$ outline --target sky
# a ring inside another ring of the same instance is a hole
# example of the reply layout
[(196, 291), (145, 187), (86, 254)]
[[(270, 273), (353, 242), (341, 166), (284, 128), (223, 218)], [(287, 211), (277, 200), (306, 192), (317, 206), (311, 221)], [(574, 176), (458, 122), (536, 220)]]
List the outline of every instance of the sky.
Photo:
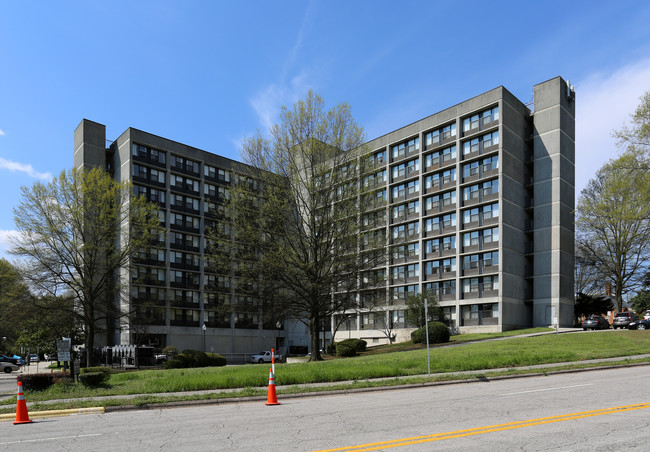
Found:
[(611, 132), (622, 127), (650, 85), (650, 1), (467, 1), (462, 2), (357, 0), (289, 1), (110, 0), (105, 2), (32, 0), (28, 2), (0, 1), (0, 257), (7, 257), (8, 238), (15, 234), (13, 209), (21, 199), (21, 188), (46, 181), (73, 165), (73, 132), (84, 117), (107, 126), (107, 140), (114, 140), (130, 126), (240, 161), (240, 140), (274, 124), (282, 105), (290, 106), (311, 89), (322, 95), (329, 106), (347, 101), (357, 122), (363, 126), (369, 140), (501, 85), (525, 103), (532, 101), (533, 85), (558, 76), (570, 80), (576, 91), (576, 196), (602, 165), (619, 153)]

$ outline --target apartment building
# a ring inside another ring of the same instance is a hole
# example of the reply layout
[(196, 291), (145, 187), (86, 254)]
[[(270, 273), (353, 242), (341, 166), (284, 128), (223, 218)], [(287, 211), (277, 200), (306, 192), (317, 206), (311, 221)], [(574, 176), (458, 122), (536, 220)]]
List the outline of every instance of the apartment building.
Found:
[(502, 86), (368, 142), (369, 151), (358, 163), (368, 162), (361, 184), (377, 202), (363, 202), (362, 233), (385, 238), (388, 250), (386, 263), (363, 275), (359, 301), (385, 299), (385, 306), (342, 313), (333, 319), (337, 340), (352, 337), (365, 338), (370, 344), (385, 343), (390, 336), (407, 341), (412, 330), (405, 320), (405, 301), (408, 294), (426, 291), (437, 298), (447, 317), (462, 331), (499, 331), (531, 326), (572, 325), (573, 316), (574, 220), (575, 93), (568, 83), (558, 77), (535, 86), (532, 110)]
[[(499, 331), (530, 326), (571, 325), (573, 317), (575, 94), (567, 82), (558, 77), (534, 86), (534, 101), (531, 109), (501, 86), (368, 142), (363, 155), (350, 155), (365, 167), (360, 184), (367, 192), (360, 212), (362, 243), (377, 243), (368, 237), (381, 237), (388, 251), (386, 263), (362, 274), (358, 300), (373, 299), (374, 308), (345, 312), (331, 318), (337, 340), (357, 336), (373, 344), (386, 342), (391, 334), (406, 341), (413, 328), (405, 321), (406, 295), (425, 291), (436, 295), (445, 312), (458, 328), (467, 331)], [(245, 164), (132, 128), (106, 146), (106, 126), (84, 119), (75, 131), (75, 169), (93, 165), (105, 168), (118, 180), (131, 180), (135, 191), (158, 203), (168, 234), (158, 246), (138, 259), (134, 270), (120, 276), (130, 295), (123, 309), (146, 300), (150, 306), (146, 321), (117, 326), (105, 338), (106, 344), (143, 342), (159, 346), (200, 349), (222, 353), (236, 359), (264, 348), (309, 345), (308, 332), (295, 320), (268, 326), (258, 313), (222, 313), (216, 307), (252, 295), (239, 286), (235, 273), (220, 275), (212, 273), (205, 260), (206, 232), (215, 221), (213, 214), (233, 183), (256, 183), (245, 179)]]

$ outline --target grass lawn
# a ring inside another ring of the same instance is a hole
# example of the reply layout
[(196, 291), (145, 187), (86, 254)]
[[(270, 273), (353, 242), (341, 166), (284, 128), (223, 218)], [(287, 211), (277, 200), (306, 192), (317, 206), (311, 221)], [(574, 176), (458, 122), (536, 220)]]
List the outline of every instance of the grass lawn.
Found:
[[(548, 335), (470, 344), (445, 348), (438, 347), (431, 350), (431, 373), (460, 372), (471, 370), (492, 369), (547, 363), (556, 363), (648, 353), (650, 349), (650, 331), (632, 331), (623, 330), (615, 332)], [(268, 365), (244, 365), (215, 368), (129, 371), (112, 374), (108, 387), (93, 389), (77, 385), (56, 385), (42, 392), (27, 391), (27, 401), (34, 402), (57, 399), (132, 394), (147, 394), (212, 389), (243, 388), (244, 394), (253, 395), (265, 392), (265, 388), (268, 384)], [(287, 364), (276, 364), (276, 385), (286, 385), (325, 382), (361, 381), (374, 378), (423, 375), (427, 373), (426, 349), (384, 354), (373, 354), (351, 358), (309, 363)]]

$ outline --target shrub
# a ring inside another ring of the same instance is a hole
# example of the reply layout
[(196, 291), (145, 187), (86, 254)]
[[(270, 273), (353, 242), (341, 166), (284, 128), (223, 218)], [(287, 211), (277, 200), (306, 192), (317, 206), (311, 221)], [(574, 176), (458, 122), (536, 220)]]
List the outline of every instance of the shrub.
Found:
[(79, 375), (79, 382), (85, 386), (90, 387), (96, 387), (104, 385), (108, 381), (110, 374), (103, 372), (86, 372)]
[(346, 339), (340, 342), (340, 343), (344, 343), (349, 345), (354, 348), (357, 352), (366, 352), (367, 342), (364, 340), (353, 338), (349, 338), (351, 339)]
[(336, 344), (336, 355), (342, 357), (347, 357), (356, 356), (357, 352), (356, 348), (348, 342), (343, 341)]
[(333, 341), (326, 346), (326, 353), (329, 355), (335, 355), (336, 353), (336, 345)]
[(181, 354), (177, 355), (173, 359), (163, 363), (163, 367), (167, 369), (180, 368), (203, 367), (213, 366), (214, 367), (225, 366), (227, 362), (225, 357), (221, 355), (213, 353), (206, 354), (200, 351), (192, 350), (184, 350)]
[(17, 381), (21, 382), (24, 390), (34, 391), (38, 391), (45, 390), (53, 384), (53, 374), (47, 373), (38, 373), (36, 374), (29, 374), (21, 375), (17, 376)]
[(213, 353), (207, 353), (208, 362), (207, 365), (213, 367), (219, 367), (226, 366), (227, 362), (227, 359), (223, 356), (219, 354)]
[(162, 353), (168, 356), (173, 356), (171, 357), (178, 355), (179, 351), (177, 347), (169, 345), (170, 346), (167, 346), (162, 349)]
[[(449, 342), (450, 337), (450, 333), (448, 327), (440, 322), (429, 322), (428, 326), (429, 332), (429, 343), (442, 343)], [(416, 330), (411, 333), (411, 338), (414, 344), (417, 343), (426, 343), (426, 329), (423, 327)]]

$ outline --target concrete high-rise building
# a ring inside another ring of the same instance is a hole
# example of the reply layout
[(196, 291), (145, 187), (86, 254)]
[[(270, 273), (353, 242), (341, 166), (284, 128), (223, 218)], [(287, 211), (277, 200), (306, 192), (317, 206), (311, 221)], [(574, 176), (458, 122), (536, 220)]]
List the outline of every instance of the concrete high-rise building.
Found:
[[(359, 297), (386, 300), (371, 310), (360, 309), (335, 316), (331, 323), (338, 326), (337, 339), (360, 337), (374, 344), (385, 342), (391, 333), (406, 340), (412, 330), (405, 320), (405, 296), (426, 290), (436, 295), (445, 312), (457, 327), (468, 331), (498, 331), (530, 326), (569, 325), (573, 323), (575, 95), (569, 84), (559, 77), (534, 86), (533, 111), (502, 86), (370, 141), (364, 148), (365, 156), (351, 155), (350, 160), (363, 158), (365, 170), (360, 183), (374, 202), (362, 202), (360, 233), (386, 237), (387, 262), (362, 275)], [(158, 249), (138, 260), (134, 275), (123, 275), (131, 297), (127, 304), (147, 300), (153, 304), (145, 323), (117, 327), (106, 343), (133, 343), (136, 335), (153, 345), (200, 349), (204, 333), (210, 350), (236, 358), (272, 346), (310, 345), (304, 330), (294, 322), (283, 325), (265, 325), (261, 316), (241, 313), (220, 315), (217, 306), (247, 295), (237, 285), (236, 277), (212, 274), (205, 263), (205, 238), (215, 210), (237, 176), (246, 172), (245, 165), (217, 155), (131, 128), (107, 146), (105, 126), (84, 119), (75, 132), (75, 167), (103, 166), (118, 180), (131, 180), (136, 192), (159, 204), (168, 233)]]

